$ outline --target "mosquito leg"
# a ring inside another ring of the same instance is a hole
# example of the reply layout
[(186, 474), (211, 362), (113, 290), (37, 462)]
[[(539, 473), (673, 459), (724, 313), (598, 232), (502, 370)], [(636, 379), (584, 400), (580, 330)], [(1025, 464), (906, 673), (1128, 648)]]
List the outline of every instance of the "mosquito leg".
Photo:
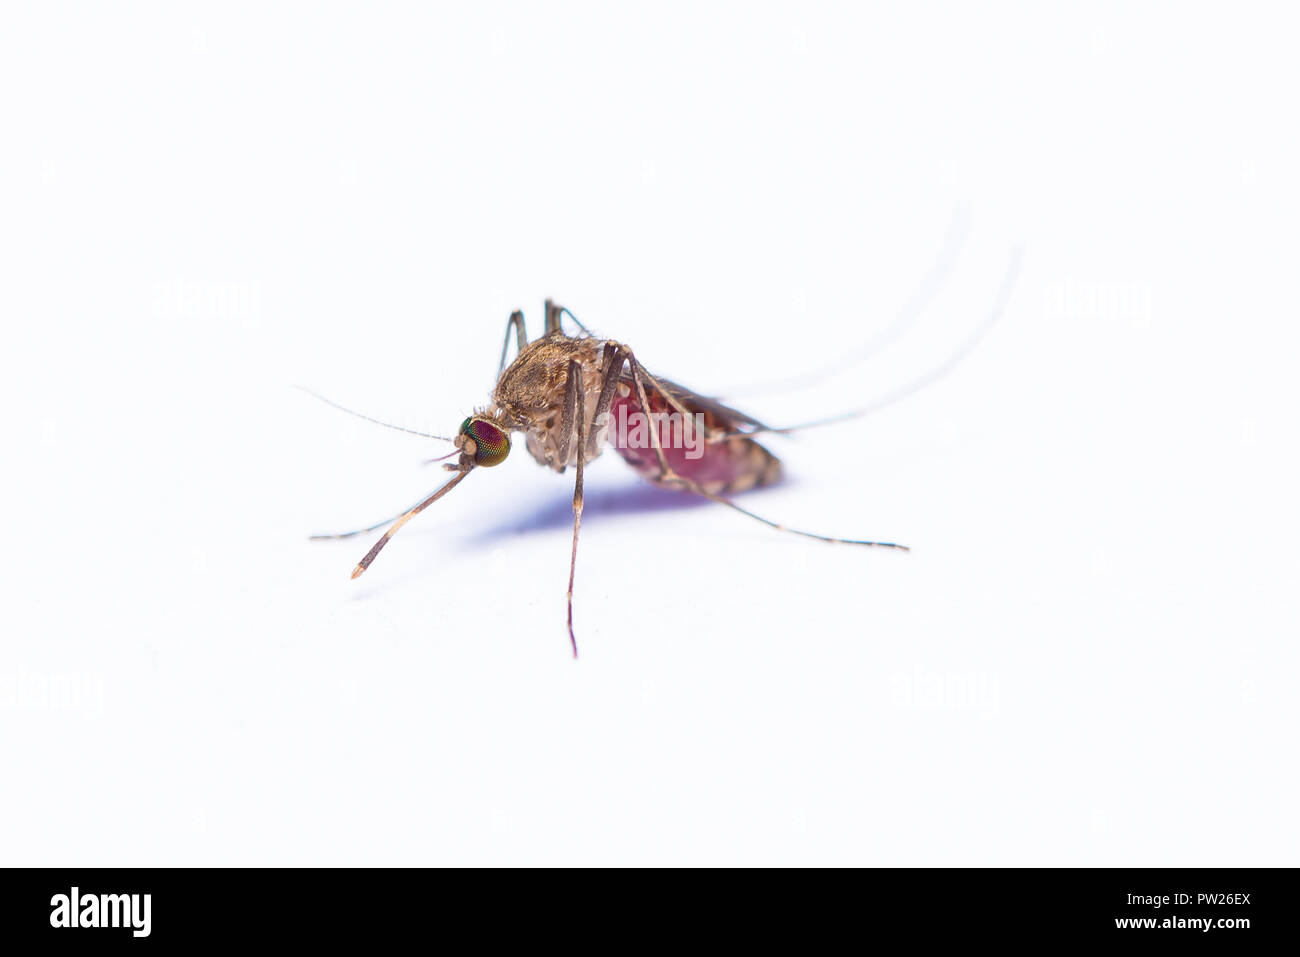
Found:
[(544, 334), (549, 335), (554, 332), (562, 332), (562, 318), (567, 315), (582, 333), (588, 336), (592, 335), (591, 331), (568, 309), (556, 303), (548, 298), (545, 302), (546, 321)]
[(730, 499), (708, 491), (691, 480), (678, 476), (687, 489), (717, 503), (724, 505), (773, 529), (828, 543), (844, 544), (893, 549), (906, 552), (910, 551), (910, 547), (894, 543), (851, 539), (828, 536), (789, 527), (765, 518), (737, 504)]
[(617, 343), (606, 343), (604, 350), (605, 366), (603, 383), (592, 418), (591, 428), (589, 429), (587, 455), (592, 455), (596, 450), (593, 445), (599, 434), (603, 418), (607, 416), (611, 407), (616, 388), (620, 380), (625, 361), (624, 353)]
[(456, 475), (427, 498), (400, 516), (396, 521), (355, 567), (351, 576), (354, 579), (358, 577), (367, 569), (394, 534), (409, 520), (442, 497), (459, 483), (473, 468), (472, 464), (458, 471)]
[[(909, 547), (892, 543), (838, 538), (787, 527), (751, 512), (726, 497), (710, 492), (691, 479), (674, 471), (668, 463), (661, 444), (658, 428), (652, 425), (649, 430), (651, 441), (660, 469), (659, 481), (663, 484), (683, 488), (723, 505), (774, 529), (829, 543), (837, 543), (886, 548), (909, 551)], [(627, 354), (639, 400), (644, 408), (649, 408), (643, 378), (650, 378), (629, 349)]]
[(992, 308), (983, 321), (940, 363), (917, 378), (861, 407), (819, 419), (783, 427), (764, 426), (724, 434), (750, 436), (762, 433), (786, 434), (854, 419), (883, 409), (904, 399), (945, 377), (979, 346), (981, 342), (1001, 319), (1017, 283), (1023, 254), (1023, 246), (1015, 246), (1012, 251), (1010, 263), (999, 288)]
[(558, 450), (558, 466), (562, 470), (567, 467), (572, 450), (573, 435), (575, 428), (575, 420), (578, 416), (582, 387), (578, 378), (573, 376), (571, 370), (566, 379), (564, 404), (562, 410)]
[(340, 533), (316, 534), (309, 536), (309, 540), (317, 541), (346, 539), (375, 530), (391, 523), (402, 517), (406, 511), (366, 527)]
[(723, 390), (719, 393), (731, 400), (742, 395), (766, 394), (806, 389), (821, 385), (830, 378), (841, 374), (883, 351), (912, 328), (934, 300), (954, 271), (970, 230), (971, 220), (969, 209), (963, 205), (957, 205), (936, 261), (894, 319), (882, 330), (860, 345), (841, 344), (836, 348), (837, 355), (831, 362), (800, 374), (762, 383), (749, 383)]
[(583, 481), (588, 433), (585, 409), (585, 395), (582, 380), (582, 366), (577, 360), (571, 360), (569, 367), (570, 395), (576, 395), (578, 435), (576, 477), (573, 504), (574, 522), (567, 599), (567, 623), (573, 654), (576, 659), (578, 653), (573, 624), (573, 592), (577, 551), (583, 506)]
[(589, 329), (566, 307), (558, 307), (558, 311), (562, 316), (567, 315), (578, 328), (582, 332), (588, 336), (593, 335)]
[(506, 358), (511, 337), (512, 329), (515, 333), (517, 346), (517, 354), (523, 351), (527, 344), (527, 337), (523, 312), (516, 309), (509, 317), (505, 334), (497, 378), (499, 379), (506, 367)]
[[(685, 419), (690, 419), (693, 415), (692, 411), (677, 399), (665, 385), (661, 383), (642, 366), (633, 359), (631, 351), (624, 346), (623, 348), (630, 360), (635, 363), (642, 377), (654, 387), (659, 394), (663, 395), (668, 404)], [(706, 442), (718, 442), (728, 437), (731, 433), (700, 423)], [(643, 390), (640, 390), (637, 397), (644, 402)], [(649, 413), (649, 406), (643, 406), (644, 410)]]
[[(658, 479), (661, 484), (687, 487), (685, 478), (677, 474), (668, 463), (663, 451), (658, 430), (652, 422), (649, 429), (651, 444), (660, 468)], [(638, 399), (644, 414), (649, 414), (650, 407), (643, 379), (648, 375), (635, 357), (631, 350), (624, 347)]]
[(545, 308), (544, 335), (550, 336), (553, 333), (561, 331), (561, 315), (564, 310), (549, 299), (545, 299)]

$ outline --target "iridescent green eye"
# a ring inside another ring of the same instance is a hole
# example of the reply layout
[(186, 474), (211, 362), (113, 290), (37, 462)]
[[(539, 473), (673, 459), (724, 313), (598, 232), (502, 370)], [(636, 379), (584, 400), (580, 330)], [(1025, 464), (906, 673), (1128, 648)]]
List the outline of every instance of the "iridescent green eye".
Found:
[(470, 417), (463, 422), (460, 428), (460, 432), (467, 442), (473, 442), (472, 449), (467, 445), (465, 450), (478, 466), (489, 467), (497, 465), (506, 459), (510, 450), (510, 440), (507, 434), (485, 419)]

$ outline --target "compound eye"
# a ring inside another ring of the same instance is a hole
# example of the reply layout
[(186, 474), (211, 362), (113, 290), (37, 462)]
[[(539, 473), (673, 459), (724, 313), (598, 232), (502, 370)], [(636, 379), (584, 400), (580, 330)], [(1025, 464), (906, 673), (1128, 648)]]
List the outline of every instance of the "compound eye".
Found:
[(497, 465), (505, 460), (510, 450), (510, 440), (508, 435), (487, 420), (470, 417), (463, 422), (459, 432), (465, 437), (464, 451), (471, 456), (477, 466), (490, 467)]

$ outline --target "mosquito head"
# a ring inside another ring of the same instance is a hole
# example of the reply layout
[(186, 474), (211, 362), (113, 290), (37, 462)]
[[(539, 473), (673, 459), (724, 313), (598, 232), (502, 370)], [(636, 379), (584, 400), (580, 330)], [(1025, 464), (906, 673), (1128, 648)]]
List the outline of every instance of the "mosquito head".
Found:
[(455, 440), (457, 446), (476, 466), (489, 467), (497, 465), (504, 461), (509, 453), (511, 445), (508, 433), (501, 425), (489, 417), (479, 414), (465, 419)]

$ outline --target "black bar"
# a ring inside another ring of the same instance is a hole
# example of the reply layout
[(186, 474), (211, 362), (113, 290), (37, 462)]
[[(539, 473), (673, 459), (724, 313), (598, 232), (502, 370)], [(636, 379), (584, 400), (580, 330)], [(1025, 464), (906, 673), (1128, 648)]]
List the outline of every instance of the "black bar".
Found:
[[(1205, 942), (1225, 948), (1294, 942), (1298, 910), (1295, 869), (985, 869), (766, 871), (566, 871), (562, 874), (408, 869), (15, 869), (0, 871), (0, 924), (7, 953), (23, 953), (13, 945), (159, 946), (266, 943), (364, 944), (369, 951), (419, 939), (432, 942), (455, 930), (485, 934), (484, 945), (513, 929), (531, 928), (540, 938), (580, 931), (594, 920), (617, 922), (625, 936), (606, 940), (611, 951), (658, 934), (668, 941), (693, 926), (711, 935), (764, 938), (786, 930), (804, 934), (808, 947), (833, 931), (861, 944), (896, 938), (928, 946), (938, 942), (1171, 945)], [(70, 926), (74, 887), (78, 906), (77, 922), (119, 926)]]

